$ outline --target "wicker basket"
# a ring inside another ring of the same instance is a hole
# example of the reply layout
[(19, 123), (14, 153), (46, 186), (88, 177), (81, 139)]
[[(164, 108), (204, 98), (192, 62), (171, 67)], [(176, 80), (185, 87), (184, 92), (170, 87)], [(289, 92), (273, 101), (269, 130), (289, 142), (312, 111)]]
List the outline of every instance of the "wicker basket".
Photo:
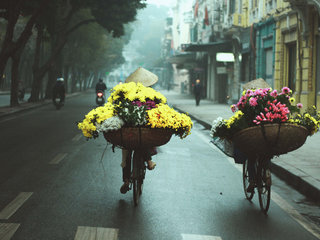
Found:
[(248, 156), (264, 155), (271, 156), (284, 154), (297, 149), (302, 146), (305, 142), (308, 135), (308, 130), (304, 127), (286, 123), (284, 124), (267, 124), (269, 125), (251, 127), (238, 132), (234, 135), (232, 140), (237, 148), (238, 148)]
[(173, 133), (172, 131), (165, 129), (148, 128), (140, 127), (124, 127), (118, 130), (109, 132), (104, 132), (104, 136), (106, 140), (114, 145), (129, 149), (149, 148), (164, 145), (170, 140)]

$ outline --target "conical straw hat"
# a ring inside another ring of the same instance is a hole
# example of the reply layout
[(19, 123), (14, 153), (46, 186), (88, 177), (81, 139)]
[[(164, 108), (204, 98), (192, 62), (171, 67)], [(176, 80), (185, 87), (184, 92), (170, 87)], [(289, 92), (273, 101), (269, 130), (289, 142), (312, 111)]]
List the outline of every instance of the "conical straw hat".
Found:
[(270, 85), (263, 79), (262, 78), (258, 78), (258, 79), (253, 80), (243, 85), (243, 89), (245, 90), (250, 89), (267, 88), (270, 88)]
[(138, 82), (142, 84), (147, 87), (152, 85), (156, 83), (158, 81), (158, 77), (156, 75), (149, 71), (141, 67), (140, 67), (132, 73), (125, 81), (126, 83), (130, 82), (134, 82), (138, 83)]

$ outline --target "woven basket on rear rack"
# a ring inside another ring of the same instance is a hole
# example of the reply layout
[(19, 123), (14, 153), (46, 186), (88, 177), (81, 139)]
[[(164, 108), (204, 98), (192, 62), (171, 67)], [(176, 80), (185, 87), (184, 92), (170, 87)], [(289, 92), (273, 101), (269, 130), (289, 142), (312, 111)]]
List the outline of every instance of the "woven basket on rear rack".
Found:
[(106, 140), (114, 145), (129, 149), (150, 148), (163, 145), (167, 143), (170, 140), (173, 133), (171, 130), (165, 129), (150, 128), (138, 127), (124, 127), (116, 131), (104, 132), (104, 136)]
[(232, 140), (235, 146), (238, 148), (248, 156), (263, 155), (267, 155), (272, 156), (277, 155), (284, 154), (297, 149), (302, 146), (305, 142), (308, 135), (308, 130), (304, 127), (286, 123), (282, 124), (267, 124), (263, 126), (258, 126), (247, 128), (238, 132), (234, 135)]

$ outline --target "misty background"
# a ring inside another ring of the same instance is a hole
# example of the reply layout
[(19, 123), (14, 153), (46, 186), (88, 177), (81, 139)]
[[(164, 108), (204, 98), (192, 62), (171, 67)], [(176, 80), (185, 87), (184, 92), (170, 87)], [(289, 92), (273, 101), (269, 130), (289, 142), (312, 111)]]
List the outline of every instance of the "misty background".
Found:
[(110, 79), (118, 79), (114, 81), (109, 82), (114, 85), (120, 81), (124, 81), (126, 77), (139, 67), (150, 69), (159, 67), (163, 67), (163, 61), (161, 58), (161, 43), (164, 33), (165, 22), (170, 13), (170, 8), (166, 6), (162, 5), (148, 4), (146, 8), (139, 10), (135, 22), (129, 24), (132, 31), (129, 43), (123, 47), (123, 56), (125, 59), (125, 63), (110, 73)]

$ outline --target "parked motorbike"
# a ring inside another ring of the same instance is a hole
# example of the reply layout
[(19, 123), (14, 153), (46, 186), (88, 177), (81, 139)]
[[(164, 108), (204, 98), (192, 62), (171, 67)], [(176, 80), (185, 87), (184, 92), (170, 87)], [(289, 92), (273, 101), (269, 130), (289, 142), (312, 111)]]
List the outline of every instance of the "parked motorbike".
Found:
[(96, 104), (100, 106), (104, 105), (105, 101), (105, 99), (104, 92), (102, 91), (98, 91), (96, 94)]

